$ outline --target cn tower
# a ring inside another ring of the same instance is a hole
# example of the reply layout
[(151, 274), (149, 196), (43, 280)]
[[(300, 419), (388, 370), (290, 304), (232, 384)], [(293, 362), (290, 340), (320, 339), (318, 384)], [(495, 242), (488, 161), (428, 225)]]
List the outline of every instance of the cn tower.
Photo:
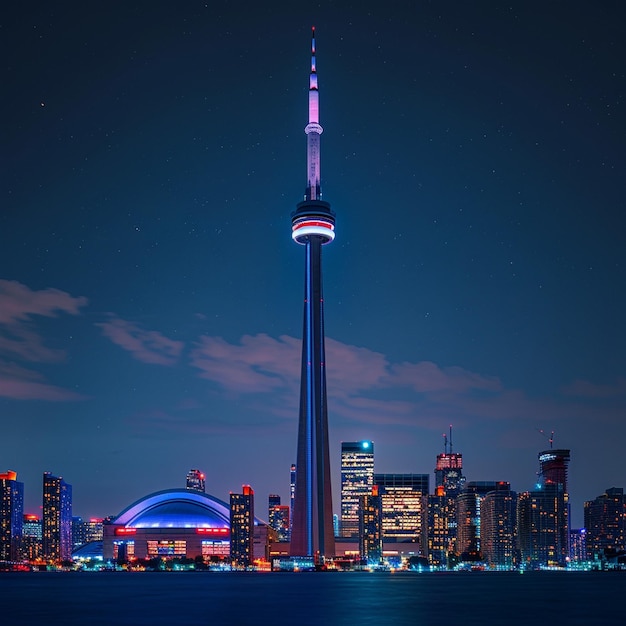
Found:
[(315, 28), (312, 32), (308, 122), (305, 128), (307, 139), (307, 182), (304, 200), (298, 204), (292, 216), (292, 239), (305, 247), (304, 314), (300, 398), (295, 495), (291, 541), (291, 556), (314, 556), (317, 562), (335, 554), (328, 432), (325, 349), (321, 260), (322, 246), (334, 240), (335, 217), (328, 202), (321, 200), (320, 151), (320, 137), (323, 131), (319, 121), (319, 97), (315, 51)]

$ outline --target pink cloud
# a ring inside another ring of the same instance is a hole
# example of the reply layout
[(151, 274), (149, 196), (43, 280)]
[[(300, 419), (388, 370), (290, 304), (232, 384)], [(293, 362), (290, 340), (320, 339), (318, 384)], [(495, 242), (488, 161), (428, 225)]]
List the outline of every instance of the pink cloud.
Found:
[(22, 400), (70, 401), (82, 400), (86, 397), (78, 393), (39, 381), (42, 377), (38, 373), (10, 364), (0, 364), (0, 397)]
[(162, 365), (174, 365), (178, 361), (184, 346), (183, 342), (172, 340), (157, 331), (148, 331), (131, 322), (112, 316), (110, 320), (95, 325), (102, 329), (104, 335), (117, 345), (128, 351), (138, 360), (146, 363)]
[(9, 324), (25, 320), (35, 315), (54, 317), (60, 312), (76, 315), (80, 313), (80, 308), (86, 306), (88, 300), (84, 297), (74, 297), (65, 292), (52, 288), (36, 291), (16, 281), (0, 279), (0, 324)]

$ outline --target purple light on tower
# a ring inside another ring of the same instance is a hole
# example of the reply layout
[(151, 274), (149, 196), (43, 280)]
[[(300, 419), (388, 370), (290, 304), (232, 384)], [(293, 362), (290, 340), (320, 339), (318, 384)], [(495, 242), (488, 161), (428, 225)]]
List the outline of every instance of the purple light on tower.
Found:
[(315, 28), (312, 29), (311, 66), (309, 84), (309, 116), (305, 131), (307, 138), (307, 183), (304, 201), (300, 202), (292, 216), (292, 239), (305, 247), (305, 283), (301, 381), (295, 493), (290, 553), (294, 556), (312, 556), (321, 559), (335, 554), (330, 473), (325, 360), (324, 325), (321, 263), (321, 247), (334, 239), (335, 216), (327, 202), (321, 200), (320, 137), (323, 130), (319, 122), (319, 96), (315, 56)]

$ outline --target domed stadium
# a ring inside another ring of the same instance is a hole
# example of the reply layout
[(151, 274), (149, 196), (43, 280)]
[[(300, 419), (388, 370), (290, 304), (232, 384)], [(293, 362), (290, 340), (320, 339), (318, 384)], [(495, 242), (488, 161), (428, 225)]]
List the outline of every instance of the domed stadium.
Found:
[[(201, 491), (185, 489), (170, 489), (150, 494), (129, 505), (111, 522), (104, 525), (103, 556), (104, 560), (124, 560), (179, 557), (194, 558), (201, 556), (205, 559), (217, 558), (226, 560), (230, 553), (230, 509), (228, 504)], [(267, 542), (267, 524), (255, 518), (255, 555), (264, 556)]]

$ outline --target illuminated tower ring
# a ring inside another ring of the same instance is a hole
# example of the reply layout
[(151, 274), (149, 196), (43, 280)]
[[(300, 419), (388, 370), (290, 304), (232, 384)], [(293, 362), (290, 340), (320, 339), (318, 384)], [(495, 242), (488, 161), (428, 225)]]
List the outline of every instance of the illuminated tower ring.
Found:
[(306, 201), (299, 203), (297, 211), (294, 213), (292, 221), (292, 236), (293, 240), (300, 244), (304, 245), (309, 242), (312, 235), (316, 235), (322, 238), (322, 245), (331, 242), (335, 237), (334, 225), (335, 223), (334, 216), (331, 211), (329, 203), (319, 200), (315, 201)]

